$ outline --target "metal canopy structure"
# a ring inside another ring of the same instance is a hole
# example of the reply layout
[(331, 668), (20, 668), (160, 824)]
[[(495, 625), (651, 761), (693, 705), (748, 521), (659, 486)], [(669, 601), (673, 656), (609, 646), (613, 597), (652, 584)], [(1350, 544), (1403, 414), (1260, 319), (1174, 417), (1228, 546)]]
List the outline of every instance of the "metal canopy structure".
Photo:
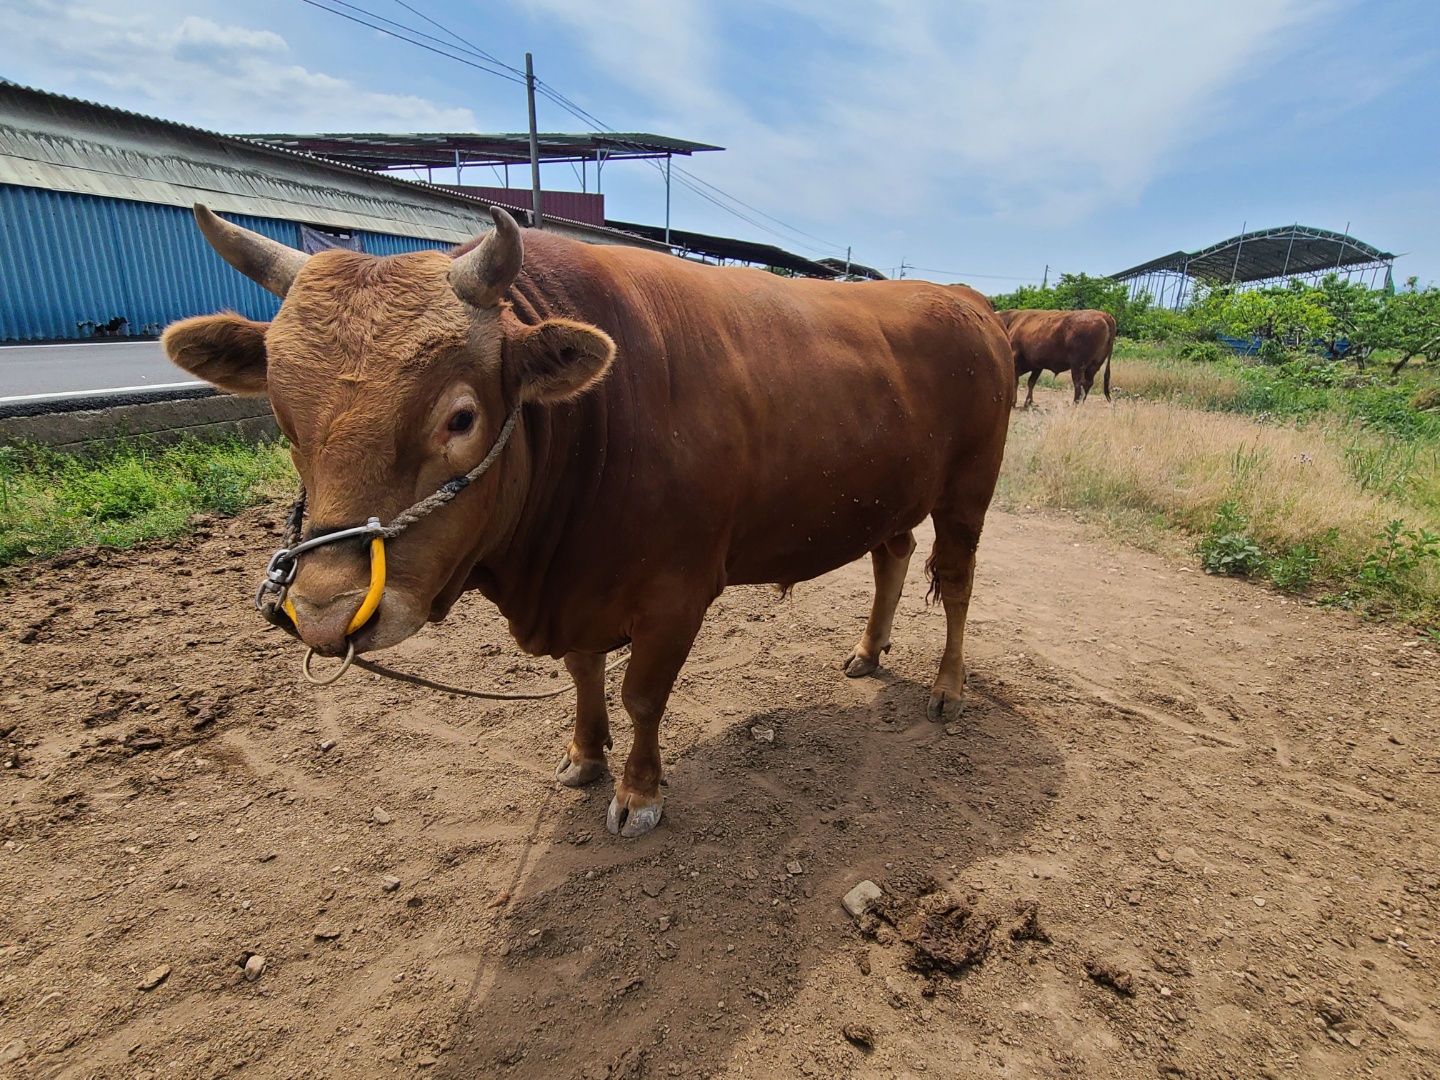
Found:
[(1390, 281), (1395, 257), (1347, 234), (1298, 224), (1247, 232), (1193, 252), (1178, 251), (1111, 275), (1114, 280), (1130, 283), (1132, 296), (1146, 291), (1158, 305), (1179, 308), (1197, 281), (1209, 284), (1261, 285), (1282, 282), (1291, 278), (1316, 279), (1328, 273), (1341, 273), (1375, 286), (1384, 272), (1384, 281)]
[(606, 226), (644, 238), (668, 243), (681, 254), (722, 263), (729, 261), (785, 269), (803, 276), (830, 279), (839, 276), (840, 272), (823, 263), (808, 259), (772, 245), (682, 230), (671, 229), (666, 241), (666, 228), (606, 219)]
[(849, 279), (872, 280), (888, 280), (885, 274), (877, 269), (851, 261), (828, 257), (817, 260), (819, 264), (830, 269), (836, 277)]
[[(518, 164), (529, 163), (529, 133), (422, 133), (400, 134), (366, 133), (324, 133), (320, 134), (246, 134), (239, 137), (377, 171)], [(657, 159), (725, 149), (719, 146), (643, 133), (542, 133), (538, 135), (539, 158), (543, 162), (571, 162)]]

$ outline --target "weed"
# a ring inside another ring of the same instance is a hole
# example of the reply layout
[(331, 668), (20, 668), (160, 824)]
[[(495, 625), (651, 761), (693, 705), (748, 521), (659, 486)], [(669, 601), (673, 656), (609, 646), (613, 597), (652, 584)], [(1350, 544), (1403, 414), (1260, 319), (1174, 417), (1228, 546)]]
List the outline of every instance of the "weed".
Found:
[(1440, 534), (1426, 529), (1406, 529), (1403, 520), (1392, 518), (1375, 538), (1376, 546), (1365, 556), (1356, 578), (1363, 587), (1373, 590), (1394, 587), (1423, 564), (1440, 558)]
[(1333, 547), (1337, 539), (1337, 531), (1332, 529), (1317, 543), (1301, 543), (1275, 555), (1268, 562), (1267, 570), (1270, 581), (1281, 591), (1293, 593), (1304, 591), (1314, 584), (1326, 550)]
[(1259, 573), (1266, 566), (1265, 552), (1248, 532), (1249, 519), (1240, 513), (1236, 502), (1230, 501), (1220, 506), (1207, 532), (1198, 545), (1198, 552), (1202, 567), (1207, 573), (1246, 577)]

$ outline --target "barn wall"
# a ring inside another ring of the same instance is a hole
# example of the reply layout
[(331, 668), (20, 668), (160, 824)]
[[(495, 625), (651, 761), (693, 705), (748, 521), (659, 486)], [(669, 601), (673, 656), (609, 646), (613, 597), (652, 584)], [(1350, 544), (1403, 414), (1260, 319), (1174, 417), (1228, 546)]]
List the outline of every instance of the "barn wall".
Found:
[[(205, 242), (189, 210), (170, 206), (0, 183), (0, 341), (79, 339), (92, 334), (86, 322), (101, 324), (123, 315), (130, 335), (153, 334), (175, 319), (229, 309), (259, 321), (272, 318), (280, 301), (227, 265)], [(432, 241), (367, 232), (361, 234), (365, 251), (380, 255), (451, 246), (450, 241)], [(291, 246), (299, 246), (299, 227), (295, 222), (226, 214), (235, 223)]]

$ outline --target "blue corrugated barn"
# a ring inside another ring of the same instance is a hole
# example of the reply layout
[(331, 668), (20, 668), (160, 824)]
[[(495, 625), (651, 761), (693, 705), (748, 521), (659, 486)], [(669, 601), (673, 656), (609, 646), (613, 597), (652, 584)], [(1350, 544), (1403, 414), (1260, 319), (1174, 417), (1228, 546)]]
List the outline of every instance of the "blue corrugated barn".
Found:
[[(484, 203), (464, 195), (248, 141), (22, 87), (0, 80), (0, 341), (29, 341), (154, 334), (176, 318), (228, 309), (259, 320), (273, 317), (279, 300), (233, 270), (208, 247), (194, 223), (190, 207), (199, 201), (236, 223), (303, 250), (340, 245), (379, 255), (452, 246), (492, 227)], [(566, 224), (549, 226), (592, 243), (640, 242), (616, 232)]]

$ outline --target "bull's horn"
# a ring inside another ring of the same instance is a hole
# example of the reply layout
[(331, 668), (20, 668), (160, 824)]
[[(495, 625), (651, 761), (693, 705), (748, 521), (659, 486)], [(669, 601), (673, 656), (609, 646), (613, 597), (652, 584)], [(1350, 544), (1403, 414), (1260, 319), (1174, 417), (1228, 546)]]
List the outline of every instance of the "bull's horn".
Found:
[(269, 238), (223, 220), (202, 204), (196, 203), (193, 209), (199, 227), (211, 247), (234, 268), (272, 293), (283, 299), (309, 256)]
[(454, 260), (449, 273), (452, 286), (459, 297), (474, 307), (482, 308), (496, 305), (517, 276), (523, 263), (523, 247), (518, 227), (512, 217), (503, 208), (493, 207), (489, 210), (496, 226), (473, 249)]

